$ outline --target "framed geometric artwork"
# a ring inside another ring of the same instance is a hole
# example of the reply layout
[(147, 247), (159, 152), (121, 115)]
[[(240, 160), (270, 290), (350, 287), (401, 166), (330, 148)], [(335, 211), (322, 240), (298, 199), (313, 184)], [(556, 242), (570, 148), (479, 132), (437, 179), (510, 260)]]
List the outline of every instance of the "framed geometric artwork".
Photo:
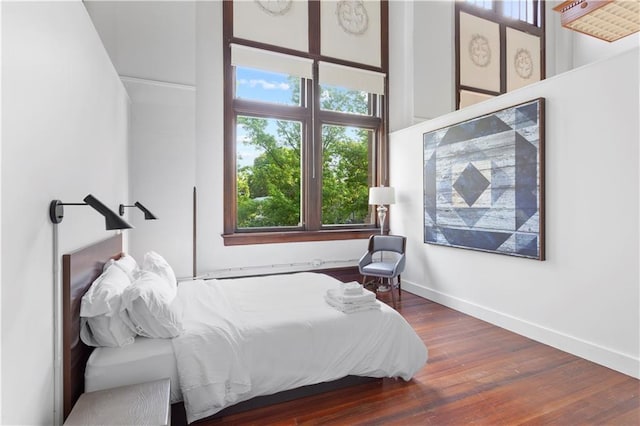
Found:
[(544, 97), (423, 134), (424, 188), (424, 243), (477, 250), (540, 260), (544, 260)]

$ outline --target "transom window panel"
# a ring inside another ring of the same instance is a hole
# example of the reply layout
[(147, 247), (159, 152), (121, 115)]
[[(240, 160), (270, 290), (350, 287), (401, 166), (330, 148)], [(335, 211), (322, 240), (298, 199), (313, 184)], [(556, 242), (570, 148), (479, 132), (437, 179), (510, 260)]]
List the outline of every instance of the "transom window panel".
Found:
[(544, 2), (539, 0), (502, 0), (498, 1), (488, 0), (466, 0), (466, 4), (482, 9), (493, 11), (504, 17), (522, 21), (540, 27), (541, 23), (540, 16), (542, 7)]
[(521, 1), (506, 1), (502, 2), (502, 15), (507, 17), (525, 22), (530, 24), (540, 26), (537, 22), (537, 16), (539, 13), (539, 8), (541, 7), (542, 1), (525, 0)]
[(291, 75), (258, 70), (244, 67), (236, 67), (236, 76), (235, 97), (238, 99), (246, 99), (279, 104), (300, 106), (300, 79)]
[(374, 132), (369, 129), (330, 125), (324, 125), (322, 129), (323, 151), (322, 182), (322, 221), (324, 225), (370, 224), (372, 217), (368, 203), (368, 191), (371, 184), (369, 165), (374, 145)]
[(494, 1), (492, 0), (466, 0), (467, 3), (476, 7), (488, 10), (492, 10), (494, 7)]
[(301, 227), (301, 158), (302, 122), (239, 116), (237, 120), (237, 141), (236, 145), (237, 161), (237, 220), (238, 228), (243, 229), (267, 227)]

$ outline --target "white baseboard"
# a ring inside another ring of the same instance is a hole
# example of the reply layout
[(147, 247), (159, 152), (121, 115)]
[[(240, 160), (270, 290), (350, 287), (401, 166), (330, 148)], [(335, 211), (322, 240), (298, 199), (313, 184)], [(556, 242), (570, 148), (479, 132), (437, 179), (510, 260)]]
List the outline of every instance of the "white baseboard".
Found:
[(417, 284), (403, 279), (402, 284), (402, 289), (453, 309), (553, 347), (612, 369), (635, 378), (640, 378), (640, 359), (631, 356), (545, 327), (476, 304)]

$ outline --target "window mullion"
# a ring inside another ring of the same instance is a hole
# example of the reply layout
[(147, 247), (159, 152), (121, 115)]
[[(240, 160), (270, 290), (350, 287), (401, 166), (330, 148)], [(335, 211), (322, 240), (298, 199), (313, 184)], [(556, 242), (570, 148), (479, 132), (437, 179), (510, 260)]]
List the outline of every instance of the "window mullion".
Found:
[(248, 115), (265, 118), (275, 118), (301, 121), (307, 117), (308, 113), (304, 107), (282, 105), (272, 104), (268, 104), (240, 99), (234, 99), (233, 101), (234, 111), (240, 115)]
[(330, 111), (321, 111), (319, 114), (319, 118), (323, 124), (329, 124), (347, 126), (351, 126), (364, 127), (370, 129), (377, 129), (380, 125), (382, 118), (376, 117), (353, 115)]
[(311, 128), (309, 134), (310, 138), (307, 142), (307, 146), (309, 151), (309, 167), (305, 175), (307, 184), (308, 193), (306, 199), (306, 229), (315, 231), (320, 229), (321, 225), (321, 217), (322, 195), (321, 187), (322, 179), (322, 129), (319, 116), (320, 108), (320, 87), (318, 77), (318, 62), (314, 60), (313, 71), (313, 79), (310, 85), (311, 95)]

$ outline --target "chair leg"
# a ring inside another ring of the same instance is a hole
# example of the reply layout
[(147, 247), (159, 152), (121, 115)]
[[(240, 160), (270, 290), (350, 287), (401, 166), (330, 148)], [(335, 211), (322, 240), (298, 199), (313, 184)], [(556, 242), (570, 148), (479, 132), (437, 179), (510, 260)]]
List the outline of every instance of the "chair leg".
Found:
[(372, 286), (372, 281), (367, 282), (367, 280), (368, 276), (364, 275), (363, 276), (362, 283), (362, 287), (366, 289)]
[(393, 308), (396, 309), (396, 300), (394, 291), (393, 286), (393, 282), (392, 284), (391, 278), (388, 278), (388, 283), (390, 287), (389, 291), (391, 292)]
[(398, 297), (400, 301), (401, 299), (401, 277), (399, 274), (397, 278), (398, 280)]

